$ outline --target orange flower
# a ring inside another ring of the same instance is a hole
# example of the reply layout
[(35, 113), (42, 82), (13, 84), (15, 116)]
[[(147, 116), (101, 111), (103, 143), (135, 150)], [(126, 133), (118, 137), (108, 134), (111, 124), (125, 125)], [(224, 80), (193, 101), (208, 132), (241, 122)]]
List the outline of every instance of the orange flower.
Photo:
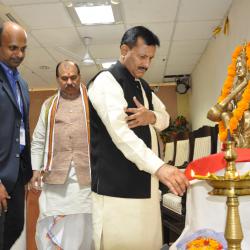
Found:
[(234, 74), (236, 70), (236, 65), (232, 63), (232, 65), (231, 63), (228, 67), (228, 71), (233, 71)]
[(236, 74), (234, 70), (228, 69), (228, 76), (233, 76), (233, 78)]
[(233, 52), (232, 57), (236, 60), (242, 49), (242, 46), (238, 46), (237, 48), (236, 46), (234, 53)]
[(219, 137), (221, 141), (225, 141), (227, 136), (227, 132), (225, 128), (224, 124), (221, 120), (219, 123)]
[(214, 250), (218, 250), (222, 249), (223, 246), (222, 245), (220, 242), (210, 237), (203, 237), (201, 236), (191, 241), (186, 244), (186, 249), (189, 250), (202, 250), (207, 249)]
[(237, 110), (235, 110), (234, 109), (233, 114), (238, 120), (240, 120), (242, 116), (241, 114), (242, 113)]
[(227, 138), (227, 133), (228, 132), (224, 131), (219, 133), (219, 137), (221, 141), (225, 141)]
[(248, 46), (250, 46), (250, 45), (248, 45), (246, 49), (246, 53), (249, 54), (250, 52), (250, 48)]
[(236, 117), (232, 117), (230, 120), (229, 126), (230, 128), (230, 133), (232, 134), (235, 129), (237, 128), (239, 120), (238, 122), (238, 119)]

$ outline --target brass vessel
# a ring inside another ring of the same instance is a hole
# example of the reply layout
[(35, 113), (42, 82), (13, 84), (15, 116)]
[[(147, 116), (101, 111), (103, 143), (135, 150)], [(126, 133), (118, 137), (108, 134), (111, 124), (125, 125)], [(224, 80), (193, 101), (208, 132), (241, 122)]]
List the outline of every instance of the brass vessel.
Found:
[(214, 195), (227, 196), (227, 213), (225, 233), (225, 238), (228, 244), (228, 250), (241, 250), (241, 242), (243, 239), (243, 235), (238, 208), (239, 206), (238, 196), (250, 195), (250, 171), (240, 177), (236, 169), (235, 162), (237, 155), (235, 150), (233, 141), (226, 141), (225, 144), (226, 146), (225, 155), (224, 157), (227, 162), (224, 176), (219, 176), (212, 174), (208, 174), (205, 176), (193, 175), (197, 179), (206, 180), (209, 185), (213, 187), (213, 190), (208, 194)]

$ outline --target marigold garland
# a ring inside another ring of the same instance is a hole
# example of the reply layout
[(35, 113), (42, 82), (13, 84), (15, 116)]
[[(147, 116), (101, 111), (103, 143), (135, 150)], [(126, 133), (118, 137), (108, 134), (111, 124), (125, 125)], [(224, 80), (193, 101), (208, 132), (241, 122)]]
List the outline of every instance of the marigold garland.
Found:
[[(241, 120), (245, 110), (249, 109), (250, 97), (250, 82), (249, 80), (247, 86), (245, 89), (242, 95), (241, 99), (237, 104), (237, 106), (233, 112), (229, 124), (230, 132), (232, 135), (234, 131), (238, 126), (240, 120)], [(220, 102), (226, 98), (229, 95), (232, 88), (233, 87), (234, 79), (236, 75), (236, 66), (237, 58), (240, 54), (244, 46), (240, 46), (236, 47), (234, 52), (232, 55), (232, 61), (230, 65), (228, 67), (228, 72), (226, 80), (224, 82), (220, 97), (218, 98), (218, 102)], [(223, 121), (222, 121), (220, 122), (219, 123), (219, 137), (221, 141), (225, 141), (228, 135), (228, 132), (225, 127)], [(246, 49), (247, 63), (247, 68), (250, 68), (250, 43), (248, 43), (245, 49)]]

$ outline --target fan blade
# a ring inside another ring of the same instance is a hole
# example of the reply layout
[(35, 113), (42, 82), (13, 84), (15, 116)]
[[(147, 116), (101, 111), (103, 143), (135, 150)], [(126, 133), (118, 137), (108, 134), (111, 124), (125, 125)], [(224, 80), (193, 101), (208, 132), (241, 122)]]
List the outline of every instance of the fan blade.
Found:
[(69, 50), (62, 47), (56, 47), (56, 50), (64, 55), (65, 55), (69, 57), (71, 58), (69, 59), (73, 59), (80, 63), (82, 61), (82, 57), (77, 54), (70, 51)]
[(62, 47), (56, 47), (56, 50), (64, 55), (68, 56), (69, 58), (70, 59), (71, 59), (84, 66), (96, 66), (98, 70), (98, 71), (102, 69), (101, 68), (100, 66), (92, 56), (90, 52), (88, 52), (90, 56), (93, 61), (93, 64), (87, 64), (84, 62), (82, 57), (77, 54), (70, 51), (69, 50)]

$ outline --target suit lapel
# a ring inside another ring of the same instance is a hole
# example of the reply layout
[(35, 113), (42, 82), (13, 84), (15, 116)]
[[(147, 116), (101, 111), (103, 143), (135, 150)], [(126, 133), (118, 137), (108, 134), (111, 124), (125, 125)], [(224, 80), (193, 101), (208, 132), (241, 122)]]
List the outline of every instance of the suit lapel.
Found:
[(7, 78), (2, 71), (1, 69), (0, 72), (0, 82), (2, 82), (2, 87), (5, 91), (9, 97), (13, 104), (20, 113), (16, 99), (12, 91), (9, 83), (8, 82)]
[(23, 81), (19, 76), (18, 81), (18, 83), (20, 91), (21, 98), (22, 98), (24, 112), (25, 116), (24, 114), (25, 118), (28, 112), (28, 108), (27, 99), (25, 93), (24, 85)]

